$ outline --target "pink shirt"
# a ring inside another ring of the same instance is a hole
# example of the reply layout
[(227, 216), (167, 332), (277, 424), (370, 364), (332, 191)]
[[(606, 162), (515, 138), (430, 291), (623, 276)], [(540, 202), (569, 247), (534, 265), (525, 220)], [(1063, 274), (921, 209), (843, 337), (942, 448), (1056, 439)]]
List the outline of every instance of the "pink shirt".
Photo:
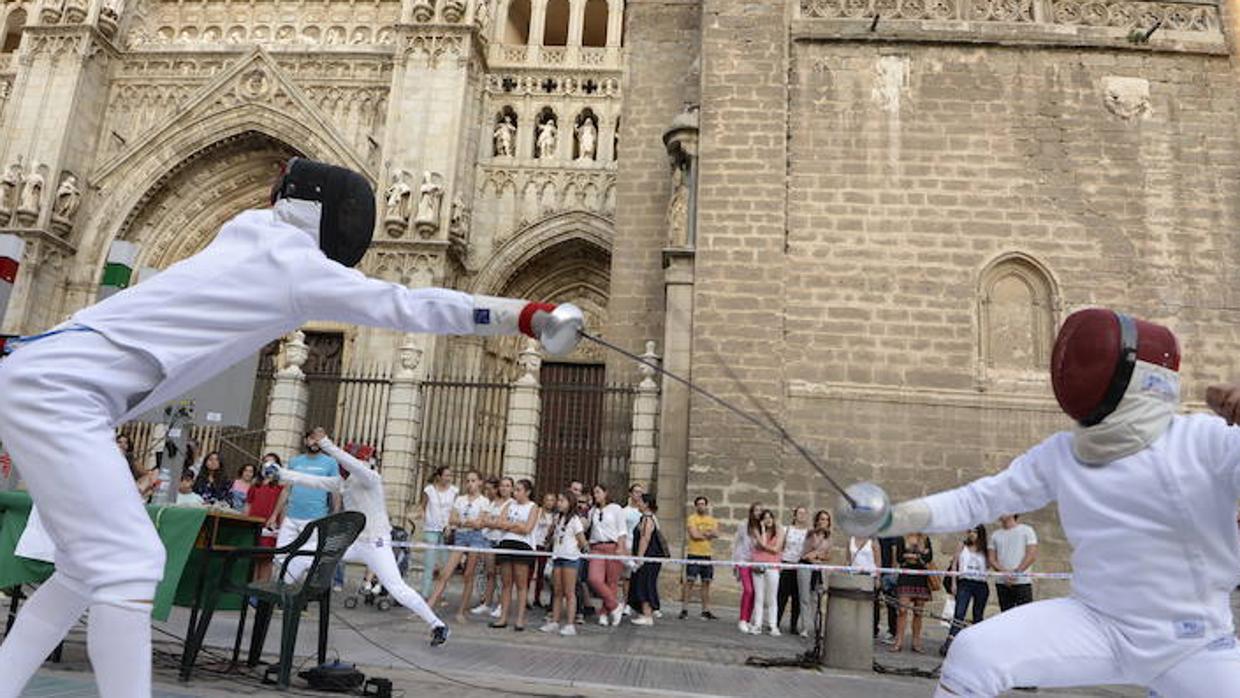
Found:
[[(760, 548), (755, 544), (752, 549), (752, 561), (758, 563), (776, 563), (780, 561), (781, 554), (777, 552), (769, 552)], [(765, 545), (773, 547), (778, 538), (778, 533), (773, 533), (760, 541)]]

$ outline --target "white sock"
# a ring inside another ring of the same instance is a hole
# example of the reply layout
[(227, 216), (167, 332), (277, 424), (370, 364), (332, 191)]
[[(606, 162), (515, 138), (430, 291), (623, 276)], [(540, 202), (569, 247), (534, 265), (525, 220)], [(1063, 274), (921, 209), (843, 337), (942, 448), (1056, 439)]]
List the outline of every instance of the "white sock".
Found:
[(90, 600), (83, 587), (57, 573), (43, 583), (21, 608), (11, 632), (0, 647), (0, 698), (18, 698), (26, 684), (85, 611)]
[(126, 698), (151, 695), (151, 618), (152, 604), (129, 601), (108, 602), (91, 605), (88, 623), (88, 653), (95, 675), (101, 698)]

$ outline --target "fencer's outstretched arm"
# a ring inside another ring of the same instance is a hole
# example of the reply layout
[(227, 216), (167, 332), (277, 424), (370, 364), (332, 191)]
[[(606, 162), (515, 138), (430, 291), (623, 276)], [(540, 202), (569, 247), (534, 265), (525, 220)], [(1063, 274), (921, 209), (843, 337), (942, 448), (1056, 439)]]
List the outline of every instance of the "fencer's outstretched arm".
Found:
[(393, 329), (408, 333), (511, 335), (524, 333), (533, 336), (529, 317), (521, 318), (532, 304), (522, 300), (479, 296), (441, 288), (410, 288), (373, 278), (331, 261), (318, 250), (306, 250), (300, 267), (307, 271), (300, 276), (291, 292), (295, 311), (307, 319), (342, 322)]
[(350, 473), (350, 478), (357, 478), (361, 487), (376, 487), (381, 485), (381, 476), (366, 464), (338, 446), (327, 437), (323, 437), (318, 442), (321, 451), (333, 458)]
[(327, 476), (312, 475), (291, 470), (284, 467), (277, 467), (276, 471), (279, 482), (284, 485), (300, 485), (337, 494), (342, 494), (344, 480), (339, 475)]
[(885, 536), (900, 535), (915, 531), (934, 533), (961, 531), (999, 518), (1001, 514), (1022, 513), (1038, 509), (1053, 501), (1054, 495), (1037, 457), (1045, 444), (1041, 444), (1013, 460), (1007, 469), (995, 475), (979, 479), (964, 486), (900, 504), (893, 508), (891, 524), (879, 533)]

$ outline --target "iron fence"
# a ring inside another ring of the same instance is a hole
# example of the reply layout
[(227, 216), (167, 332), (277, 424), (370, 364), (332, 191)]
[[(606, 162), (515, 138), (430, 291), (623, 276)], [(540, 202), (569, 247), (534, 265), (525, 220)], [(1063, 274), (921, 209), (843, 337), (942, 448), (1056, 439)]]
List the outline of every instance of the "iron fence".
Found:
[(390, 374), (386, 368), (376, 366), (356, 370), (344, 375), (322, 374), (307, 374), (306, 379), (309, 398), (306, 419), (307, 429), (322, 425), (329, 430), (333, 440), (340, 444), (354, 443), (370, 445), (382, 452), (388, 409), (388, 400), (391, 384)]
[(508, 410), (511, 385), (505, 382), (493, 382), (470, 377), (461, 378), (442, 377), (428, 379), (422, 383), (422, 423), (418, 443), (419, 471), (416, 476), (419, 483), (425, 483), (430, 469), (447, 465), (457, 475), (458, 483), (466, 470), (475, 469), (485, 478), (502, 474)]
[(537, 486), (540, 491), (562, 492), (573, 479), (588, 484), (602, 483), (615, 494), (627, 488), (632, 422), (632, 409), (635, 392), (630, 385), (605, 384), (603, 367), (579, 364), (548, 364), (542, 366), (541, 417), (537, 463)]

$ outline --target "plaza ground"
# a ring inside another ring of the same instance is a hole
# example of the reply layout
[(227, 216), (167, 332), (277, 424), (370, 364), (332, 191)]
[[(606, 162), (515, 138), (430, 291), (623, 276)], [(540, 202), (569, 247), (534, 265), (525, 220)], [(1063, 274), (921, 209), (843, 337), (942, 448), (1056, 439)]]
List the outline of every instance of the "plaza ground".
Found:
[[(785, 698), (925, 697), (931, 694), (935, 683), (929, 678), (793, 668), (765, 669), (745, 665), (747, 658), (793, 658), (810, 647), (801, 637), (742, 636), (736, 629), (736, 611), (724, 608), (718, 621), (704, 621), (693, 613), (687, 621), (676, 620), (679, 603), (665, 605), (666, 616), (653, 627), (602, 628), (594, 624), (579, 625), (580, 635), (570, 638), (539, 633), (542, 611), (530, 611), (525, 632), (489, 629), (477, 615), (465, 624), (453, 623), (450, 643), (434, 650), (427, 646), (428, 628), (401, 608), (384, 613), (367, 607), (346, 610), (335, 598), (328, 656), (356, 664), (368, 675), (392, 679), (395, 695), (423, 695), (435, 690), (455, 697), (527, 695), (552, 696), (779, 696)], [(187, 610), (178, 608), (168, 622), (155, 625), (157, 697), (166, 698), (186, 696), (281, 695), (273, 686), (260, 685), (257, 672), (223, 673), (236, 629), (237, 613), (217, 613), (194, 677), (188, 685), (177, 682), (175, 661), (188, 619)], [(24, 696), (95, 696), (85, 659), (84, 634), (80, 628), (71, 635), (62, 665), (47, 665)], [(927, 623), (926, 655), (892, 654), (877, 646), (875, 656), (880, 665), (898, 670), (932, 671), (940, 661), (935, 653), (946, 630), (936, 622)], [(1039, 692), (1042, 697), (1093, 696), (1099, 698), (1143, 698), (1146, 692), (1132, 687), (1106, 687), (1084, 690)], [(313, 660), (317, 612), (312, 611), (303, 618), (295, 664), (309, 666)], [(274, 660), (279, 642), (277, 618), (266, 644), (267, 659)], [(305, 693), (305, 683), (294, 679), (295, 695)], [(448, 609), (438, 609), (445, 618), (452, 618)]]

